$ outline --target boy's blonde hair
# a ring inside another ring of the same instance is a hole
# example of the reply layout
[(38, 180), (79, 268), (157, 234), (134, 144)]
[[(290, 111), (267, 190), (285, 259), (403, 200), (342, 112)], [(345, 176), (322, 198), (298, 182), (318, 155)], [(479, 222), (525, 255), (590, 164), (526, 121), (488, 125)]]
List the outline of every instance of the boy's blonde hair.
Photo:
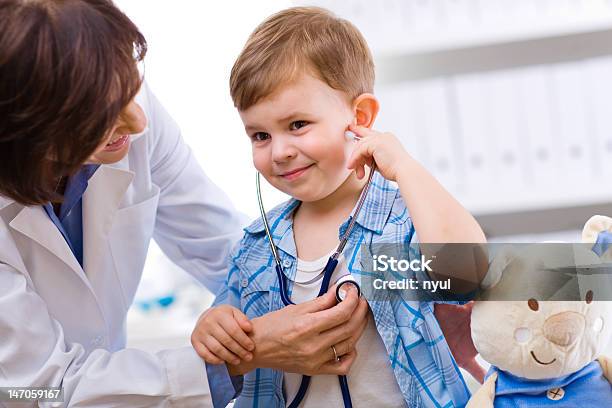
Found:
[(351, 100), (363, 93), (373, 92), (374, 80), (374, 65), (369, 48), (361, 33), (349, 22), (335, 16), (327, 10), (316, 7), (294, 7), (279, 12), (269, 17), (254, 30), (233, 66), (230, 79), (230, 92), (235, 106), (240, 110), (245, 110), (254, 105), (261, 99), (269, 96), (281, 86), (290, 83), (304, 73), (315, 76), (332, 88), (346, 93)]

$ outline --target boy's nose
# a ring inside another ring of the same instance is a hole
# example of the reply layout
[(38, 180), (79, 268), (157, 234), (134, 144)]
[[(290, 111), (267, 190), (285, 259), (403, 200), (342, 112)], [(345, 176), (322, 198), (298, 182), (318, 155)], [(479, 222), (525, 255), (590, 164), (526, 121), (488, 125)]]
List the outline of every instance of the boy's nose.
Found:
[(293, 144), (281, 136), (282, 137), (272, 138), (272, 159), (274, 162), (281, 163), (295, 158), (297, 154), (297, 150)]

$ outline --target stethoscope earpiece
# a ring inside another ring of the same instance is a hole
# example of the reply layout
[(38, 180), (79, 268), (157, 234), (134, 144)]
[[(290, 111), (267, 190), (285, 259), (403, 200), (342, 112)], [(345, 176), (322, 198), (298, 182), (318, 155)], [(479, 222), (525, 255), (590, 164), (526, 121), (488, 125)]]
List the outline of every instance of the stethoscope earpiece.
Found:
[(358, 136), (353, 132), (349, 130), (346, 130), (345, 133), (344, 132), (346, 138), (352, 140), (357, 141), (361, 140), (361, 137)]

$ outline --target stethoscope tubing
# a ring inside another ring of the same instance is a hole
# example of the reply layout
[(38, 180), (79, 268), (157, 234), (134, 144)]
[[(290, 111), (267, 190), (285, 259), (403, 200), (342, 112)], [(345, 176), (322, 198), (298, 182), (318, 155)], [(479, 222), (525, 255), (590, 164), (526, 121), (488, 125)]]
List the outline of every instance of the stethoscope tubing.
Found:
[[(317, 297), (324, 295), (328, 290), (333, 273), (338, 263), (338, 258), (343, 251), (347, 243), (354, 225), (364, 203), (371, 184), (372, 177), (376, 169), (374, 164), (370, 171), (366, 185), (361, 195), (358, 203), (345, 232), (336, 250), (328, 260), (325, 266), (323, 274), (323, 279)], [(286, 306), (294, 304), (289, 297), (288, 293), (287, 284), (276, 246), (273, 241), (261, 195), (260, 182), (260, 176), (258, 172), (256, 175), (256, 184), (258, 203), (267, 238), (275, 263), (275, 268), (279, 283), (279, 290), (282, 302)], [(310, 383), (310, 376), (303, 375), (298, 391), (293, 401), (289, 404), (289, 408), (297, 408), (304, 398)], [(352, 404), (347, 377), (344, 375), (338, 375), (339, 381), (345, 408), (352, 408)], [(360, 293), (359, 285), (353, 281), (344, 281), (342, 284), (352, 283)], [(340, 285), (336, 289), (336, 300), (341, 300), (339, 293)]]

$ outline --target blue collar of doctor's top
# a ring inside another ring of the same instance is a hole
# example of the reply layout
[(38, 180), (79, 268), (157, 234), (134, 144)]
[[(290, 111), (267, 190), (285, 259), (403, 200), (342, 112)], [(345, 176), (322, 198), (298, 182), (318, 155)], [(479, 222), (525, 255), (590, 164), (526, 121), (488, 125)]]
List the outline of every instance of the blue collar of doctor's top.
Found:
[(48, 216), (61, 233), (80, 265), (83, 266), (83, 231), (82, 208), (82, 198), (87, 188), (89, 180), (100, 166), (98, 165), (83, 165), (79, 171), (72, 176), (68, 178), (64, 194), (64, 200), (61, 204), (60, 208), (59, 215), (56, 214), (51, 203), (47, 203), (43, 207)]
[[(396, 186), (382, 177), (377, 171), (373, 176), (371, 188), (367, 195), (362, 209), (357, 217), (356, 224), (378, 235), (382, 234), (384, 227), (388, 220), (396, 198), (399, 192)], [(278, 248), (296, 258), (295, 244), (291, 234), (286, 233), (291, 230), (293, 222), (293, 212), (301, 202), (293, 198), (279, 205), (268, 212), (268, 217), (270, 225), (270, 231)], [(248, 233), (254, 235), (265, 232), (263, 220), (259, 218), (243, 230)], [(346, 220), (339, 228), (339, 238), (344, 234), (350, 220)]]

